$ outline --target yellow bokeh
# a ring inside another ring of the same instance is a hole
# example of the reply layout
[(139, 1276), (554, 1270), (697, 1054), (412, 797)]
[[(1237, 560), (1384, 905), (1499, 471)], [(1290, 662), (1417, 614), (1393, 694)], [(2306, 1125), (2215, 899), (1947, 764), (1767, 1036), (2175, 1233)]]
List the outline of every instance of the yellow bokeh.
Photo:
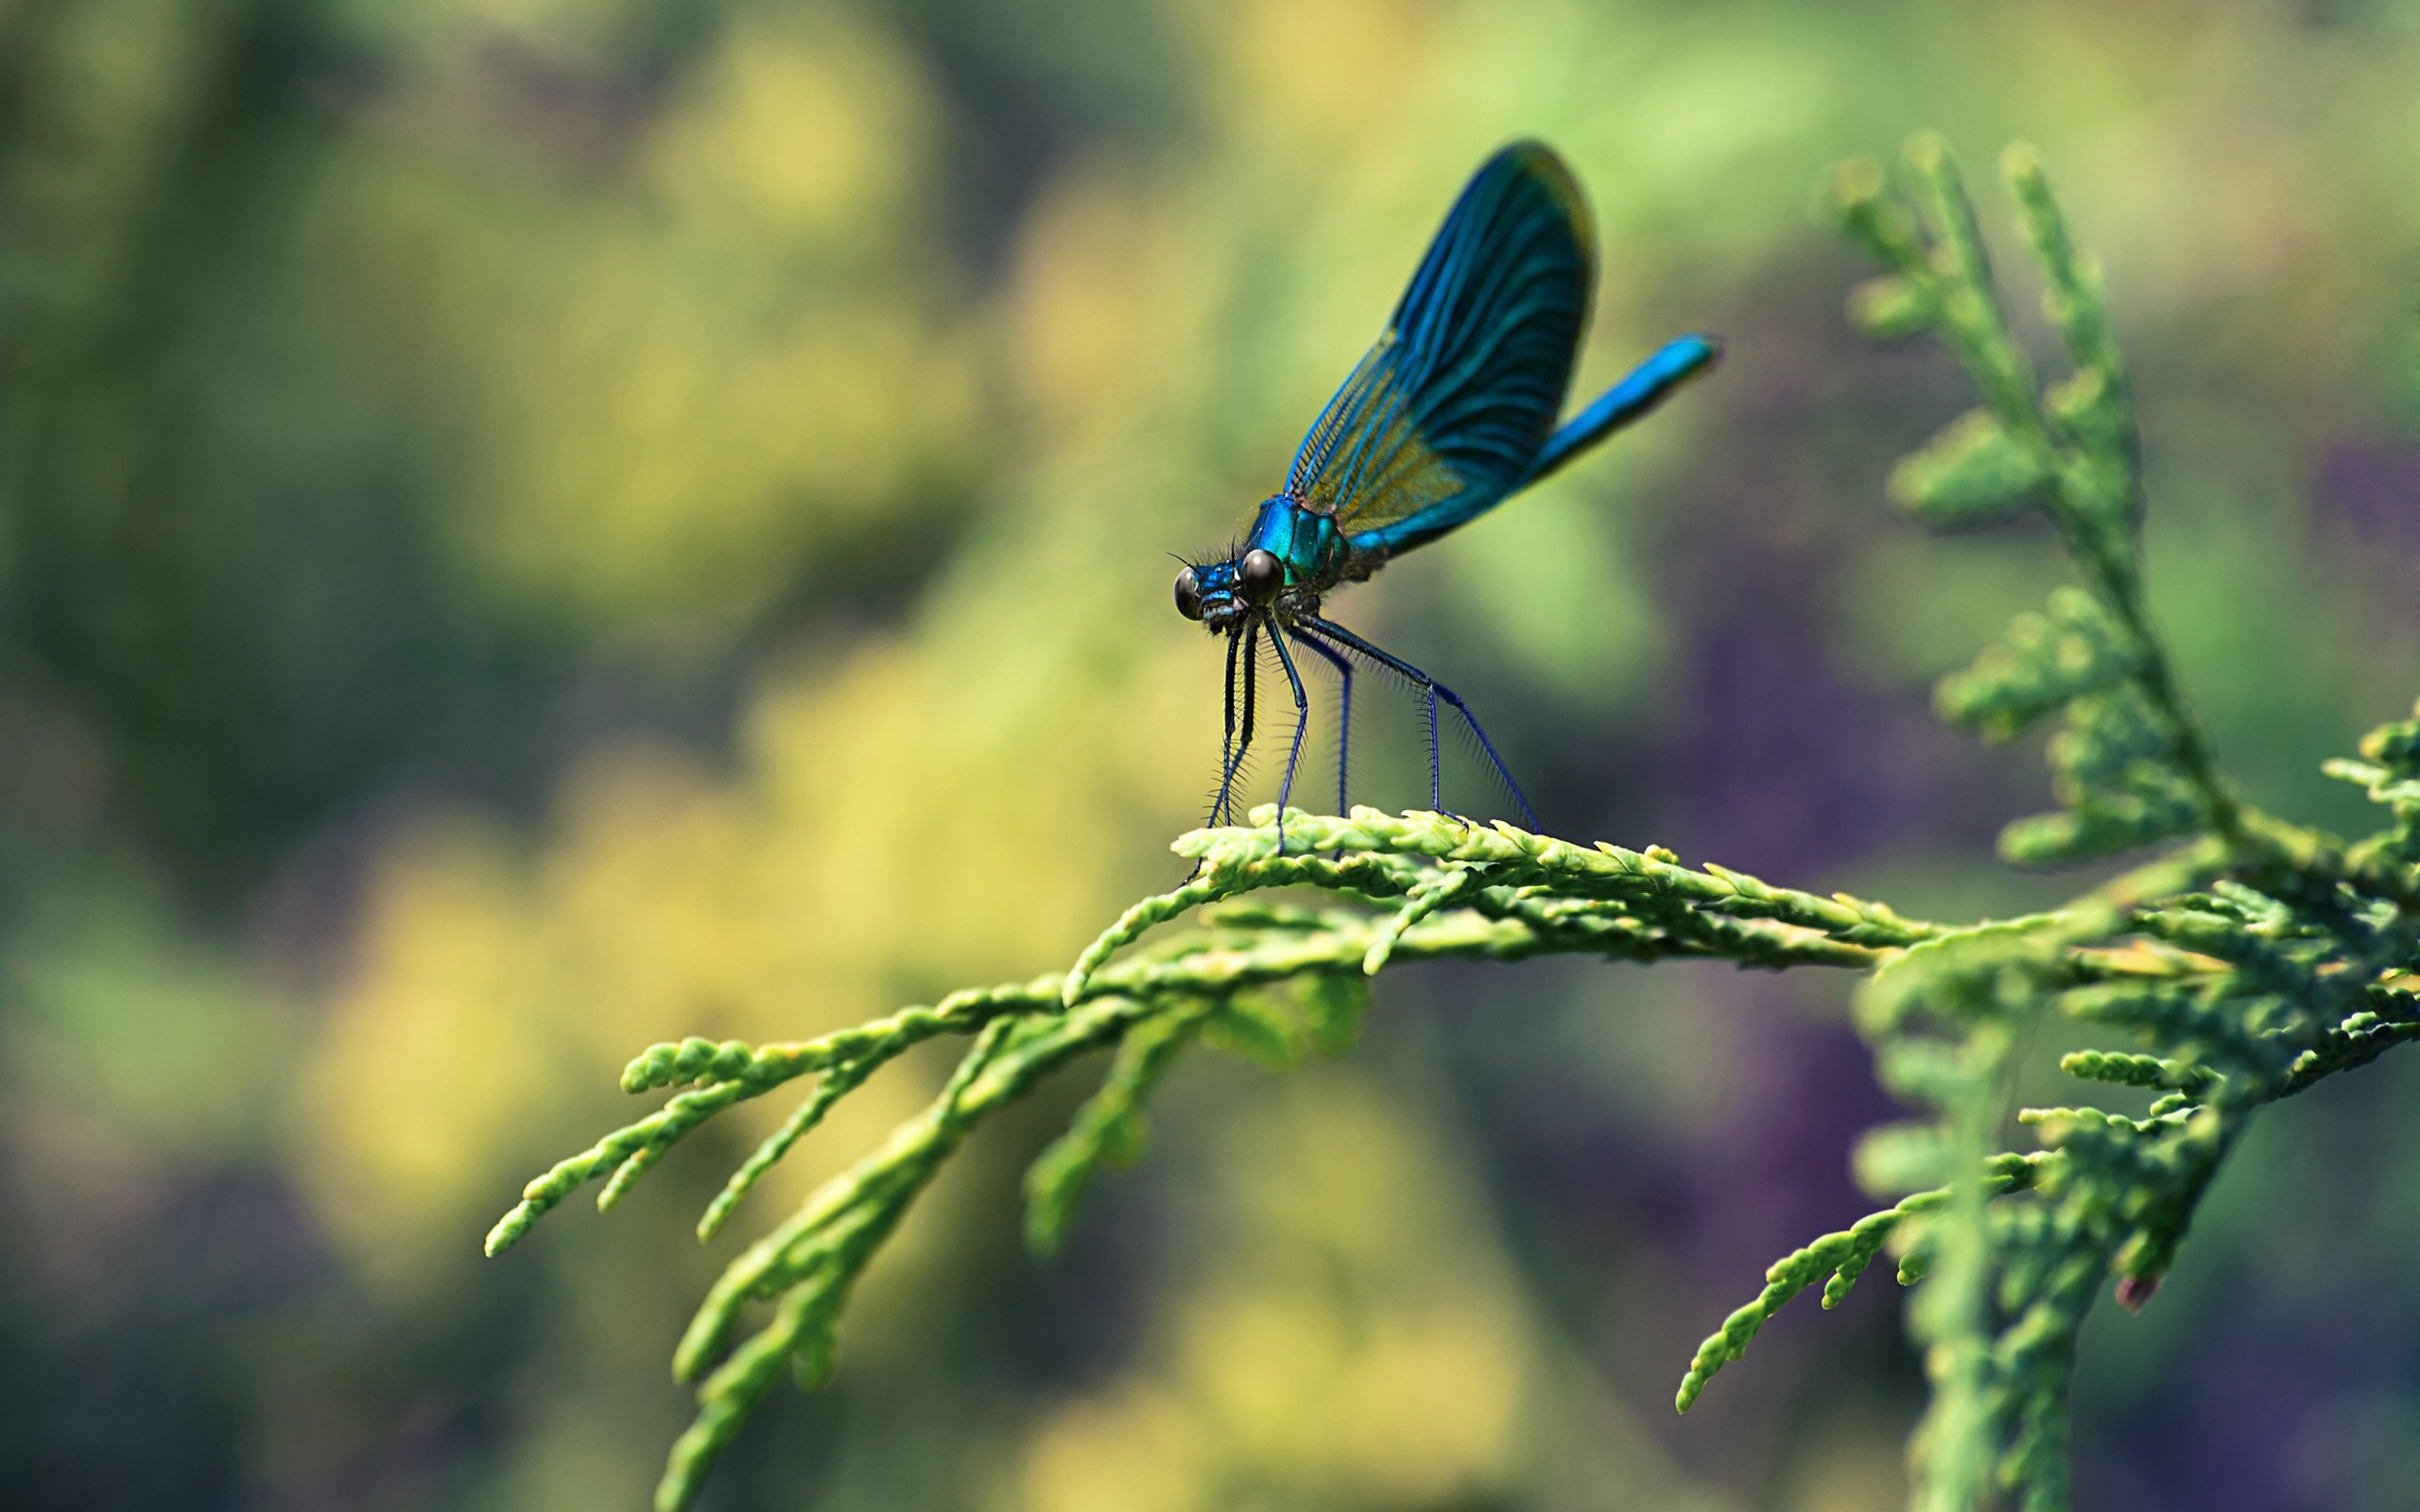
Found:
[(1157, 1324), (1156, 1360), (1101, 1393), (1057, 1409), (1032, 1430), (1019, 1483), (1023, 1512), (1093, 1512), (1123, 1483), (1134, 1484), (1142, 1506), (1177, 1512), (1241, 1505), (1436, 1505), (1501, 1489), (1520, 1478), (1512, 1452), (1542, 1361), (1512, 1280), (1451, 1160), (1409, 1110), (1362, 1079), (1328, 1072), (1266, 1101), (1232, 1128), (1220, 1163), (1216, 1241), (1199, 1253)]

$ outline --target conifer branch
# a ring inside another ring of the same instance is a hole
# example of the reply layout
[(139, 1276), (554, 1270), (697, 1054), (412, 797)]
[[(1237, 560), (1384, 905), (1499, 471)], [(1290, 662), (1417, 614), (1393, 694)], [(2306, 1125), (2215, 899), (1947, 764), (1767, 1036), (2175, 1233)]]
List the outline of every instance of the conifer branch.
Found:
[[(1061, 976), (967, 991), (812, 1041), (760, 1046), (693, 1040), (652, 1047), (631, 1062), (622, 1085), (633, 1093), (678, 1088), (667, 1104), (539, 1177), (490, 1235), (489, 1253), (500, 1253), (580, 1184), (605, 1177), (607, 1207), (675, 1143), (718, 1112), (808, 1074), (821, 1077), (801, 1108), (748, 1159), (700, 1221), (700, 1238), (712, 1237), (753, 1184), (843, 1097), (911, 1046), (945, 1035), (976, 1037), (947, 1090), (883, 1146), (817, 1190), (803, 1208), (736, 1259), (706, 1298), (675, 1353), (675, 1376), (699, 1383), (699, 1418), (675, 1447), (658, 1503), (685, 1506), (700, 1475), (789, 1362), (804, 1383), (821, 1381), (834, 1364), (840, 1311), (857, 1277), (949, 1154), (987, 1116), (1065, 1065), (1098, 1049), (1114, 1051), (1107, 1079), (1028, 1176), (1028, 1242), (1040, 1254), (1056, 1248), (1080, 1195), (1099, 1167), (1138, 1154), (1148, 1095), (1189, 1045), (1206, 1041), (1283, 1067), (1308, 1047), (1338, 1054), (1354, 1039), (1366, 978), (1391, 964), (1450, 957), (1511, 960), (1559, 953), (1639, 961), (1705, 957), (1770, 971), (1812, 964), (1865, 969), (1944, 931), (1873, 902), (1783, 889), (1724, 868), (1686, 868), (1669, 851), (1582, 845), (1433, 814), (1322, 816), (1288, 812), (1288, 852), (1276, 853), (1273, 808), (1262, 807), (1248, 827), (1194, 831), (1171, 848), (1201, 865), (1185, 885), (1134, 904)], [(1250, 895), (1305, 885), (1367, 907), (1307, 909)], [(1151, 930), (1212, 903), (1197, 932), (1145, 944)], [(735, 1343), (742, 1311), (752, 1301), (774, 1304), (769, 1322)]]
[[(1793, 890), (1660, 849), (1585, 845), (1430, 813), (1308, 815), (1260, 807), (1244, 826), (1193, 831), (1171, 848), (1197, 864), (1186, 883), (1131, 906), (1061, 973), (963, 992), (817, 1040), (755, 1046), (694, 1039), (649, 1048), (623, 1074), (626, 1091), (670, 1093), (661, 1106), (534, 1179), (487, 1238), (494, 1255), (590, 1180), (608, 1208), (683, 1137), (731, 1107), (812, 1075), (809, 1095), (736, 1171), (699, 1222), (701, 1239), (840, 1101), (913, 1046), (946, 1036), (972, 1041), (934, 1100), (730, 1263), (675, 1351), (675, 1375), (698, 1385), (698, 1417), (673, 1448), (656, 1504), (680, 1508), (785, 1368), (813, 1386), (835, 1368), (841, 1314), (855, 1283), (941, 1167), (987, 1117), (1083, 1057), (1105, 1055), (1104, 1078), (1028, 1173), (1026, 1239), (1037, 1256), (1054, 1250), (1098, 1172), (1141, 1153), (1152, 1093), (1197, 1044), (1283, 1068), (1353, 1044), (1374, 974), (1403, 962), (1573, 954), (1639, 962), (1708, 958), (1766, 971), (1830, 965), (1864, 973), (1855, 1016), (1883, 1081), (1917, 1116), (1868, 1134), (1856, 1154), (1859, 1179), (1888, 1206), (1775, 1262), (1760, 1293), (1701, 1344), (1675, 1398), (1685, 1412), (1783, 1305), (1818, 1283), (1830, 1308), (1884, 1252), (1894, 1252), (1931, 1393), (1911, 1451), (1919, 1512), (1969, 1512), (2006, 1489), (2030, 1512), (2067, 1506), (2066, 1423), (2076, 1332), (2105, 1285), (2131, 1311), (2148, 1303), (2184, 1240), (2204, 1193), (2259, 1110), (2420, 1037), (2420, 718), (2382, 728), (2330, 769), (2387, 810), (2385, 827), (2351, 845), (2251, 808), (2222, 774), (2148, 612), (2142, 583), (2142, 488), (2130, 387), (2093, 258), (2075, 246), (2036, 156), (2012, 147), (2002, 166), (2071, 371), (2045, 388), (2009, 330), (1964, 185), (1944, 143), (1913, 142), (1905, 194), (1870, 160), (1844, 164), (1828, 180), (1828, 208), (1886, 269), (1850, 296), (1851, 317), (1877, 336), (1934, 333), (1962, 360), (1982, 401), (1892, 472), (1888, 492), (1923, 524), (1963, 528), (2034, 508), (2053, 524), (2078, 575), (1936, 692), (1943, 717), (1993, 741), (2056, 720), (2048, 749), (2056, 810), (2008, 826), (2002, 854), (2031, 865), (2170, 847), (2059, 910), (1956, 927), (1905, 918), (1878, 902)], [(2156, 1094), (2141, 1114), (2090, 1105), (2011, 1109), (2020, 1046), (2052, 1015), (2110, 1040), (2060, 1061), (2078, 1084)], [(2031, 1148), (1999, 1149), (2012, 1111)]]
[[(2049, 716), (2064, 722), (2048, 747), (2060, 812), (2011, 825), (2001, 850), (2015, 862), (2078, 859), (2182, 835), (2182, 849), (2048, 916), (1934, 936), (1877, 967), (1860, 996), (1858, 1018), (1888, 1086), (1931, 1117), (1870, 1135), (1858, 1163), (1878, 1189), (1927, 1189), (1846, 1233), (1890, 1228), (1907, 1246), (1900, 1276), (1925, 1287), (1911, 1314), (1933, 1392), (1913, 1445), (1917, 1508), (1964, 1512), (2002, 1486), (2032, 1512), (2068, 1505), (2065, 1425), (2075, 1334), (2107, 1277), (2130, 1311), (2149, 1302), (2212, 1177), (2259, 1108), (2420, 1035), (2401, 984), (2420, 936), (2411, 865), (2420, 721), (2378, 730), (2363, 743), (2364, 763), (2330, 766), (2394, 810), (2395, 826), (2352, 848), (2245, 805), (2223, 777), (2148, 614), (2142, 591), (2139, 524), (2144, 505), (2128, 387), (2092, 259), (2075, 249), (2035, 155), (2012, 147), (2002, 165), (2073, 373), (2042, 392), (2007, 330), (1967, 198), (1945, 145), (1928, 135), (1910, 145), (1917, 203), (1899, 198), (1871, 161), (1835, 170), (1829, 200), (1843, 228), (1891, 270), (1852, 296), (1851, 316), (1877, 336), (1934, 331), (1962, 360), (1986, 401), (1893, 472), (1891, 491), (1919, 521), (1963, 527), (2034, 507), (2048, 516), (2083, 577), (1938, 690), (1941, 713), (1988, 739), (2003, 740)], [(2161, 1091), (2142, 1118), (2089, 1107), (2023, 1109), (2039, 1149), (1993, 1154), (2013, 1048), (2048, 1013), (2129, 1034), (2144, 1050), (2083, 1050), (2061, 1062), (2077, 1078)], [(1765, 1294), (1709, 1340), (1684, 1383), (1683, 1407), (1791, 1290), (1822, 1242), (1777, 1266)], [(2030, 1162), (2031, 1181), (2001, 1184), (2014, 1159)]]

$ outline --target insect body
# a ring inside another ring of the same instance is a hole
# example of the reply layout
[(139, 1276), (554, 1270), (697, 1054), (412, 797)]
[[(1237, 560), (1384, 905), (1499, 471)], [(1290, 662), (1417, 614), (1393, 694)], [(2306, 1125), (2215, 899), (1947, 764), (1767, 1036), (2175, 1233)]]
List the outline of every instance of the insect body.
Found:
[(1340, 673), (1339, 811), (1344, 804), (1352, 685), (1357, 662), (1408, 681), (1425, 699), (1432, 807), (1443, 806), (1437, 722), (1441, 704), (1461, 720), (1533, 829), (1536, 816), (1463, 699), (1430, 676), (1321, 615), (1322, 596), (1343, 583), (1368, 578), (1387, 561), (1480, 515), (1645, 413), (1719, 357), (1719, 343), (1703, 335), (1677, 337), (1569, 421), (1557, 426), (1595, 287), (1595, 234), (1571, 171), (1543, 144), (1526, 141), (1505, 147), (1481, 165), (1457, 199), (1380, 336), (1329, 403), (1299, 448), (1284, 489), (1262, 503), (1242, 543), (1224, 559), (1187, 564), (1174, 582), (1178, 610), (1227, 640), (1225, 746), (1211, 823), (1233, 823), (1236, 782), (1254, 735), (1259, 644), (1266, 639), (1288, 680), (1297, 717), (1279, 798), (1281, 816), (1296, 778), (1310, 709), (1293, 652), (1326, 661)]

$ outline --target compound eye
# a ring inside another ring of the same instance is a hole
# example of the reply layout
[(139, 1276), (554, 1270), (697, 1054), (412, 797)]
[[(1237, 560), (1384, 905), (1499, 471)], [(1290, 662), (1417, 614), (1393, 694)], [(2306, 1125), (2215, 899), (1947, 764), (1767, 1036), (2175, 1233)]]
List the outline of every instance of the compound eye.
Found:
[(1175, 579), (1174, 588), (1175, 604), (1181, 614), (1189, 620), (1201, 621), (1203, 611), (1201, 599), (1194, 569), (1189, 566), (1182, 570)]
[(1283, 582), (1283, 572), (1278, 558), (1265, 549), (1254, 549), (1245, 554), (1240, 565), (1239, 576), (1244, 596), (1255, 603), (1267, 603), (1275, 596)]

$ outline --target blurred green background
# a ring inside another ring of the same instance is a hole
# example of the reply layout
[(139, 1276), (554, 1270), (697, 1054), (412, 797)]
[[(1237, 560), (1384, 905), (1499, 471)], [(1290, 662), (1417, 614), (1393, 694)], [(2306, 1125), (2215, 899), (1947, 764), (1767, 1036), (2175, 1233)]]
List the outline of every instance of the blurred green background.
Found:
[[(1548, 825), (1949, 915), (2021, 908), (2069, 886), (1988, 862), (1997, 822), (2041, 804), (2033, 752), (1981, 750), (1931, 726), (1926, 691), (2058, 571), (2037, 532), (1923, 541), (1878, 504), (1889, 461), (1972, 401), (1937, 352), (1866, 349), (1838, 314), (1858, 266), (1805, 211), (1819, 168), (1934, 124), (1959, 144), (2001, 231), (1989, 165), (2007, 138), (2038, 142), (2107, 278), (2144, 397), (2155, 599), (2224, 753), (2263, 800), (2340, 825), (2360, 816), (2313, 768), (2420, 692), (2420, 5), (2389, 0), (2240, 4), (1010, 0), (0, 0), (0, 1484), (28, 1508), (638, 1507), (688, 1404), (664, 1366), (685, 1310), (752, 1223), (701, 1252), (688, 1226), (761, 1118), (686, 1146), (609, 1222), (576, 1205), (496, 1263), (477, 1240), (528, 1175), (620, 1118), (619, 1064), (659, 1038), (806, 1036), (957, 986), (1050, 970), (1131, 897), (1180, 874), (1162, 844), (1198, 818), (1216, 767), (1219, 650), (1169, 609), (1170, 556), (1226, 539), (1371, 336), (1462, 177), (1505, 138), (1547, 137), (1587, 183), (1605, 246), (1589, 392), (1679, 330), (1722, 332), (1726, 367), (1602, 455), (1332, 607), (1471, 695)], [(1168, 1087), (1146, 1164), (1105, 1183), (1051, 1265), (1017, 1252), (1013, 1178), (1082, 1089), (1060, 1086), (967, 1152), (863, 1291), (834, 1390), (779, 1397), (712, 1481), (711, 1506), (1117, 1511), (1890, 1508), (1919, 1383), (1887, 1284), (1779, 1321), (1685, 1421), (1668, 1404), (1688, 1352), (1786, 1249), (1859, 1214), (1846, 1151), (1889, 1108), (1842, 1022), (1843, 980), (1553, 964), (1392, 973), (1355, 1057), (1287, 1078), (1199, 1057)], [(2083, 1507), (2420, 1508), (2420, 1064), (2389, 1063), (2277, 1113), (2242, 1153), (2153, 1307), (2086, 1331), (2078, 1444)], [(915, 1060), (863, 1091), (749, 1210), (762, 1222), (929, 1092), (937, 1064)], [(1405, 742), (1372, 737), (1371, 797), (1410, 800)]]

